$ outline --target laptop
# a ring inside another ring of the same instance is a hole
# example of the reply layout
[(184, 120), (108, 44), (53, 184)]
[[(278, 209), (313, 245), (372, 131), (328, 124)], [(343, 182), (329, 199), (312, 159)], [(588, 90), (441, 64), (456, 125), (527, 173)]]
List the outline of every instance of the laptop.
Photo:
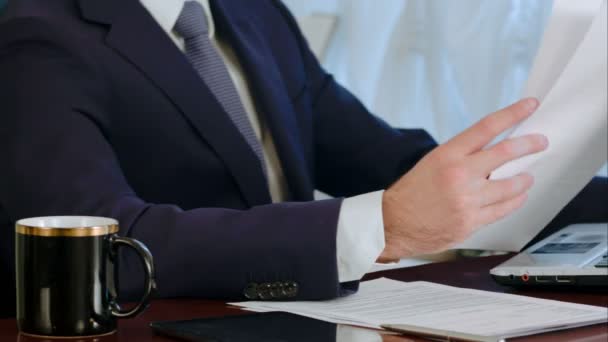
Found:
[(512, 286), (527, 286), (532, 285), (541, 286), (582, 287), (608, 289), (608, 222), (599, 224), (577, 224), (566, 227), (535, 244), (490, 271), (493, 278), (500, 284)]

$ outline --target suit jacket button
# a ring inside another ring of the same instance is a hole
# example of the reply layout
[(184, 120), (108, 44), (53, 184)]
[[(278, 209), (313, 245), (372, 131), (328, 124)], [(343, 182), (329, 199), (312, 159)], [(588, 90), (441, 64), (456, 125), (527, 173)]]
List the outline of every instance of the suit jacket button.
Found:
[(258, 284), (256, 283), (249, 283), (245, 289), (243, 294), (247, 299), (252, 300), (258, 299)]
[(284, 290), (285, 297), (290, 298), (296, 297), (298, 293), (299, 289), (299, 286), (297, 282), (291, 281), (289, 282), (285, 282), (283, 286), (284, 286)]
[(280, 284), (281, 298), (287, 298), (288, 296), (287, 290), (288, 290), (290, 282), (281, 282)]
[(257, 294), (259, 299), (261, 300), (265, 300), (272, 299), (271, 293), (271, 289), (272, 285), (269, 283), (263, 283), (258, 285), (257, 290)]
[(283, 287), (281, 282), (275, 282), (271, 284), (270, 289), (270, 294), (271, 298), (275, 299), (279, 299), (284, 297), (283, 291)]

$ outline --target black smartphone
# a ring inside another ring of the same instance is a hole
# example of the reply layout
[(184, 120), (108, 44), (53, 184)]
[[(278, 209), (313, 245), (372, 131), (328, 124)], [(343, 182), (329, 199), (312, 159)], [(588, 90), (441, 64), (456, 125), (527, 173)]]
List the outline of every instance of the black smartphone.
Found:
[(312, 341), (319, 342), (368, 341), (414, 341), (393, 335), (385, 335), (379, 331), (365, 329), (339, 325), (292, 314), (279, 312), (247, 314), (223, 317), (176, 321), (153, 322), (149, 325), (157, 334), (181, 340), (200, 342), (306, 342)]
[(149, 325), (158, 334), (183, 340), (201, 342), (256, 342), (260, 341), (269, 342), (279, 341), (283, 342), (316, 341), (336, 342), (336, 325), (334, 324), (287, 313), (277, 312), (269, 312), (222, 317), (177, 321), (153, 322)]

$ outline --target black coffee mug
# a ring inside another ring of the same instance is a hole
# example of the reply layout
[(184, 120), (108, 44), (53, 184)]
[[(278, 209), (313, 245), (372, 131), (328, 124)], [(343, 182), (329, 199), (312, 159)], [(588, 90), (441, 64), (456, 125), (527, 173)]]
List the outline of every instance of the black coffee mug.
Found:
[[(116, 330), (116, 319), (133, 317), (145, 309), (155, 289), (154, 271), (152, 255), (144, 245), (137, 240), (117, 236), (119, 228), (116, 220), (107, 218), (79, 216), (60, 216), (23, 219), (16, 223), (16, 251), (17, 320), (20, 333), (31, 336), (41, 337), (89, 337), (113, 334)], [(144, 296), (140, 302), (130, 310), (122, 310), (117, 303), (117, 251), (120, 246), (132, 247), (142, 258), (146, 273)]]

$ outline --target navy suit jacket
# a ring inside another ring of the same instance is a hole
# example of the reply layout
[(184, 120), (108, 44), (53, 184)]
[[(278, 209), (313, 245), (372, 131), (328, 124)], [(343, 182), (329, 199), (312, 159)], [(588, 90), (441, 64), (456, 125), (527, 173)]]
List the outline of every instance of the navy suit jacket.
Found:
[[(273, 134), (292, 198), (289, 203), (273, 204), (257, 158), (184, 55), (136, 0), (23, 0), (12, 2), (0, 30), (0, 157), (0, 248), (5, 269), (12, 276), (14, 221), (26, 217), (49, 215), (94, 215), (118, 218), (122, 234), (144, 241), (155, 257), (160, 295), (242, 299), (244, 289), (251, 283), (291, 281), (299, 283), (298, 300), (337, 297), (357, 285), (338, 283), (336, 259), (336, 228), (342, 197), (386, 188), (436, 145), (432, 138), (422, 130), (395, 130), (368, 112), (361, 103), (324, 71), (310, 51), (293, 18), (278, 0), (211, 0), (218, 35), (233, 47), (246, 73), (257, 108)], [(121, 259), (121, 285), (124, 294), (137, 293), (143, 277), (136, 257), (125, 253)], [(338, 198), (312, 202), (315, 187)]]
[[(312, 202), (315, 187), (339, 198), (385, 188), (436, 145), (424, 131), (396, 131), (369, 113), (356, 99), (320, 67), (286, 8), (278, 1), (223, 0), (211, 2), (219, 36), (232, 45), (247, 75), (256, 105), (273, 134), (291, 194), (291, 202), (273, 205), (258, 159), (184, 55), (137, 0), (19, 0), (9, 5), (7, 18), (0, 27), (0, 92), (4, 109), (0, 121), (0, 154), (4, 161), (0, 176), (0, 203), (5, 219), (0, 239), (5, 251), (12, 243), (12, 221), (25, 217), (52, 215), (91, 215), (117, 218), (121, 225), (121, 234), (137, 238), (148, 246), (155, 258), (160, 296), (200, 296), (239, 299), (249, 283), (294, 281), (299, 285), (298, 299), (319, 299), (339, 296), (347, 287), (338, 283), (336, 256), (336, 229), (341, 199)], [(137, 293), (143, 279), (137, 258), (127, 255), (121, 260), (121, 286), (128, 293)], [(12, 262), (11, 251), (4, 259)]]

